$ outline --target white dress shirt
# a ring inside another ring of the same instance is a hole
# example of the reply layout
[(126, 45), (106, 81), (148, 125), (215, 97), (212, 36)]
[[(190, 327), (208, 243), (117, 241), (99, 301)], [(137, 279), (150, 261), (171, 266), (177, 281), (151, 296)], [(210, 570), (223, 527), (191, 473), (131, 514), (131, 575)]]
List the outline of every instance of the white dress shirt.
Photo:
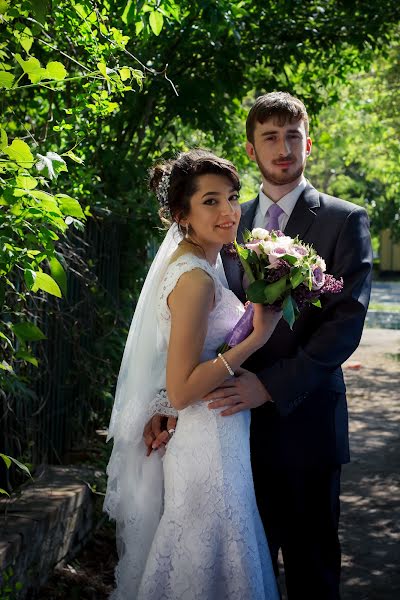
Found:
[[(298, 185), (292, 190), (275, 203), (284, 211), (283, 212), (278, 219), (280, 230), (283, 231), (300, 196), (307, 184), (306, 180), (303, 176)], [(268, 228), (268, 219), (267, 212), (270, 206), (274, 203), (263, 191), (261, 183), (259, 194), (259, 202), (253, 223), (253, 228)]]

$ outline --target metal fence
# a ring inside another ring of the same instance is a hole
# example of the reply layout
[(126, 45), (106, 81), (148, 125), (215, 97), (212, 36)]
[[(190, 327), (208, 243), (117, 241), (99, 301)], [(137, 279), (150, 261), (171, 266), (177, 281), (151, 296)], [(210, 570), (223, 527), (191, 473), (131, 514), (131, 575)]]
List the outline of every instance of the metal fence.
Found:
[[(85, 229), (70, 245), (84, 270), (89, 263), (91, 269), (84, 274), (74, 267), (68, 275), (68, 291), (67, 298), (60, 300), (51, 297), (41, 300), (40, 296), (34, 299), (30, 308), (31, 318), (36, 318), (47, 339), (35, 345), (35, 353), (41, 362), (38, 370), (31, 366), (26, 367), (26, 373), (32, 394), (23, 390), (13, 398), (4, 399), (0, 423), (1, 446), (5, 452), (36, 464), (44, 462), (56, 463), (63, 462), (66, 452), (77, 446), (82, 445), (96, 421), (92, 416), (104, 414), (108, 408), (93, 384), (93, 377), (96, 373), (97, 361), (95, 346), (99, 331), (99, 322), (96, 299), (90, 288), (94, 286), (107, 309), (107, 314), (118, 313), (119, 306), (121, 259), (127, 228), (126, 222), (97, 218), (89, 221)], [(100, 364), (98, 372), (103, 368)]]

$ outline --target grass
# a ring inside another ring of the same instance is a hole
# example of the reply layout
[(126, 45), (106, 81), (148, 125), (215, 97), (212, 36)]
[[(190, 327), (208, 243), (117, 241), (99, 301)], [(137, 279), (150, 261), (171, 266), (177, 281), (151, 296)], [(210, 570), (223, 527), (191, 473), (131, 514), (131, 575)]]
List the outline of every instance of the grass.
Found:
[(369, 308), (369, 310), (373, 310), (387, 312), (400, 312), (400, 304), (390, 303), (378, 304), (380, 303), (370, 303)]

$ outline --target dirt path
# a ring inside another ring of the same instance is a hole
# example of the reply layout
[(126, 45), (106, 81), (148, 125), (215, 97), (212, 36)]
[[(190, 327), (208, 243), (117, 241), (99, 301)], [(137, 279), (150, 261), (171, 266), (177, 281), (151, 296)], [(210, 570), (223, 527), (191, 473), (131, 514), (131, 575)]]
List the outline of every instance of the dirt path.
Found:
[[(351, 440), (352, 462), (343, 468), (342, 489), (341, 536), (343, 556), (342, 585), (342, 600), (392, 600), (400, 598), (400, 393), (400, 330), (365, 329), (361, 345), (344, 367), (348, 393)], [(349, 367), (357, 367), (358, 361), (362, 366), (358, 369)]]

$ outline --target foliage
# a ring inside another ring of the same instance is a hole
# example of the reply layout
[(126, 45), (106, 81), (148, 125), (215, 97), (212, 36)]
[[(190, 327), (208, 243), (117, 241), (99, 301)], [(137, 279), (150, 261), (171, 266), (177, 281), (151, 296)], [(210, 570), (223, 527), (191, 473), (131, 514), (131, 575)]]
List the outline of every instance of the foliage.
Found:
[[(30, 477), (31, 475), (28, 467), (27, 466), (16, 459), (10, 456), (0, 453), (0, 457), (6, 466), (8, 470), (12, 464), (13, 463), (22, 471)], [(1, 488), (0, 489), (0, 495), (2, 494), (9, 495), (7, 491)]]
[(400, 31), (386, 50), (386, 56), (377, 56), (369, 72), (358, 74), (352, 77), (348, 85), (342, 88), (339, 101), (321, 112), (315, 134), (317, 142), (308, 173), (313, 181), (323, 189), (333, 194), (366, 206), (370, 215), (373, 234), (379, 234), (382, 229), (390, 228), (394, 237), (400, 240), (400, 167), (398, 157), (400, 152), (399, 87)]

